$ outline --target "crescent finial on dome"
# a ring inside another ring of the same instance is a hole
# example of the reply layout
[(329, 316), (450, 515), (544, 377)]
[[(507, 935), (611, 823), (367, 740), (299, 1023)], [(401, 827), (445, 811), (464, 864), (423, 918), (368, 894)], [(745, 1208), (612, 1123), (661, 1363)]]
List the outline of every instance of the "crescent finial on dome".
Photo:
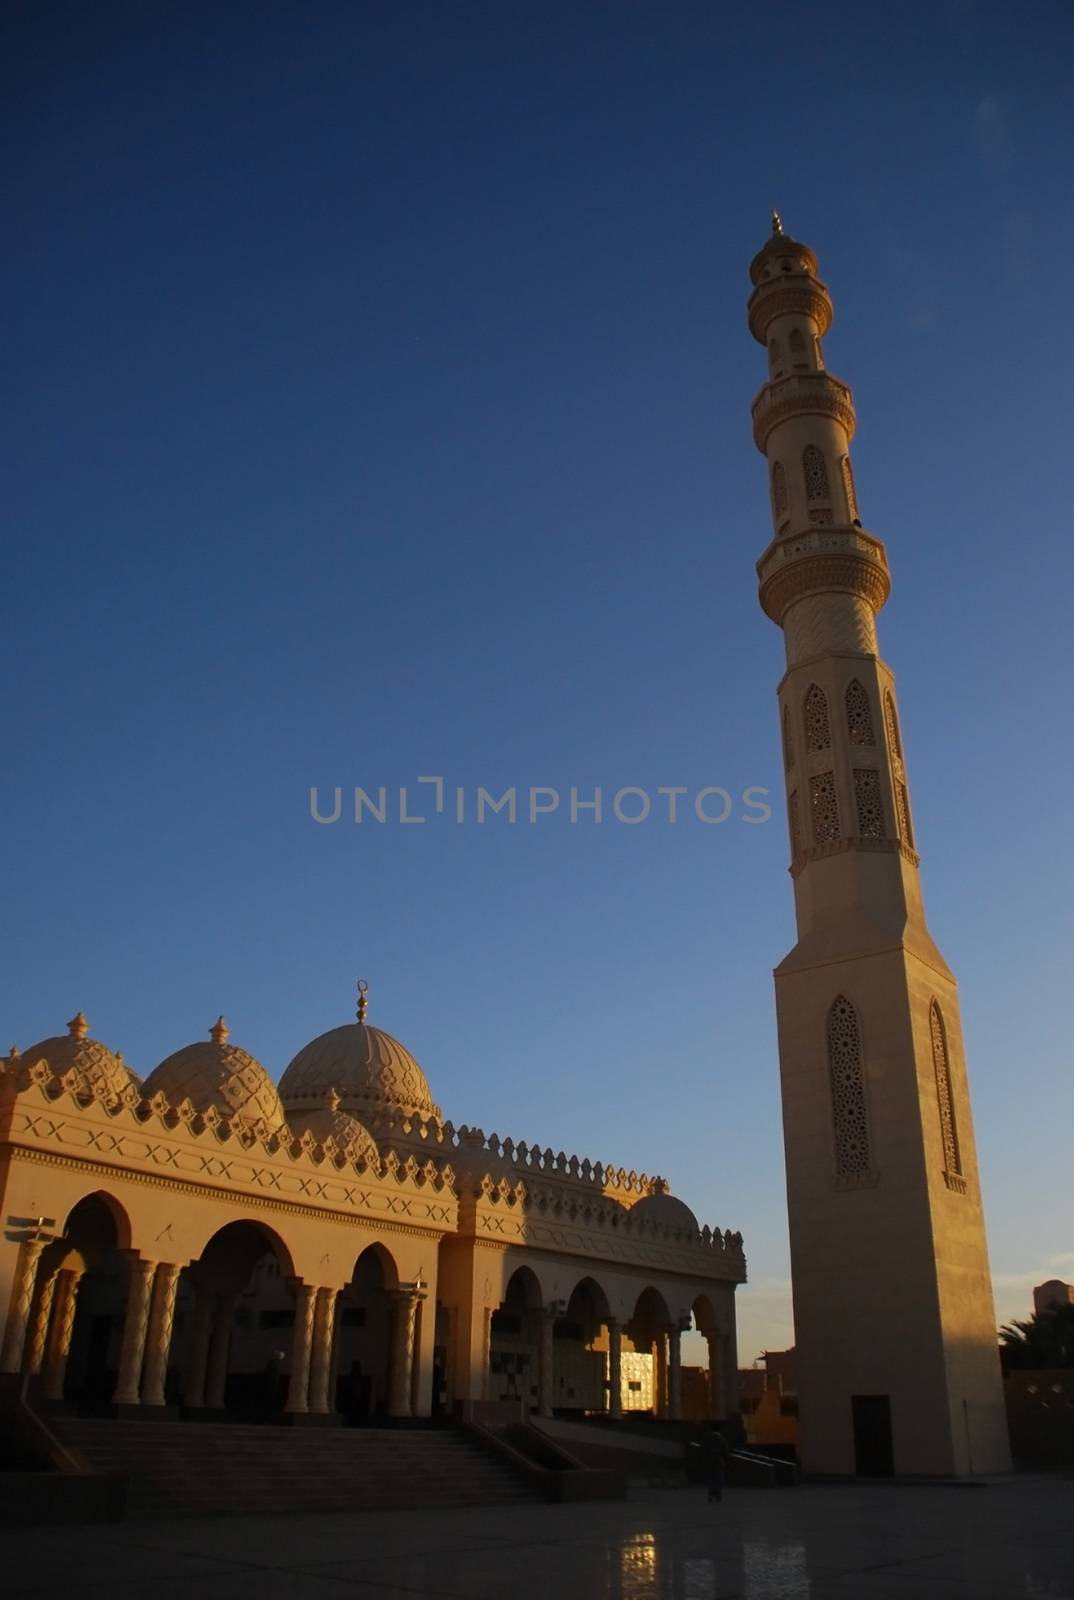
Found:
[(222, 1015), (221, 1015), (213, 1026), (209, 1031), (211, 1040), (217, 1044), (223, 1044), (229, 1038), (229, 1030)]
[(86, 1037), (89, 1027), (88, 1022), (83, 1012), (79, 1011), (67, 1024), (68, 1031), (71, 1036), (77, 1039)]
[(358, 998), (357, 1007), (357, 1020), (360, 1024), (365, 1022), (368, 1005), (368, 992), (369, 986), (367, 980), (359, 979), (357, 983)]
[(771, 214), (772, 230), (773, 236), (779, 236), (783, 235), (784, 231), (781, 215), (777, 210), (773, 208)]

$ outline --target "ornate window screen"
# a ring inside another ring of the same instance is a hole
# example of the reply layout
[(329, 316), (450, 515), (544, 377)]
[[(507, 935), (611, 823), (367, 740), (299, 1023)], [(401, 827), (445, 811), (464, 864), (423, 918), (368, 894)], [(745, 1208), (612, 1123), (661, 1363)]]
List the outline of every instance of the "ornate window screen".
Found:
[[(963, 1175), (950, 1075), (946, 1030), (938, 1003), (934, 999), (930, 1007), (930, 1028), (945, 1171), (948, 1179), (961, 1179)], [(963, 1188), (961, 1184), (956, 1183), (949, 1186)]]
[(791, 331), (788, 341), (792, 364), (796, 366), (805, 366), (805, 342), (801, 331), (796, 328)]
[(826, 695), (819, 685), (813, 683), (806, 693), (804, 705), (804, 715), (806, 735), (806, 743), (808, 751), (821, 751), (831, 747), (831, 729)]
[(772, 497), (775, 516), (778, 520), (786, 510), (788, 505), (788, 494), (785, 471), (781, 462), (775, 461), (772, 470)]
[(823, 454), (816, 446), (811, 445), (806, 447), (802, 458), (807, 498), (810, 502), (828, 500), (830, 496), (827, 468)]
[(863, 686), (858, 679), (853, 679), (847, 687), (845, 694), (845, 701), (849, 739), (852, 745), (872, 747), (876, 745), (869, 699)]
[(791, 844), (792, 856), (796, 857), (801, 853), (802, 847), (801, 831), (797, 791), (791, 791), (788, 800), (789, 827)]
[(912, 849), (914, 844), (901, 742), (896, 711), (892, 695), (888, 689), (884, 697), (884, 710), (899, 830), (903, 842)]
[(859, 837), (881, 839), (885, 838), (884, 817), (879, 772), (873, 768), (854, 769), (853, 775)]
[(841, 469), (849, 516), (854, 520), (859, 515), (852, 469), (849, 456), (843, 456), (841, 460)]
[(795, 764), (794, 738), (790, 718), (790, 709), (786, 705), (783, 710), (782, 725), (782, 735), (785, 770), (789, 771)]
[(840, 828), (837, 797), (833, 772), (812, 775), (810, 782), (810, 796), (813, 839), (816, 844), (831, 843), (840, 837)]
[(861, 1031), (855, 1007), (841, 994), (832, 1004), (827, 1018), (827, 1051), (832, 1100), (836, 1171), (839, 1177), (853, 1177), (867, 1174), (870, 1167), (870, 1155)]

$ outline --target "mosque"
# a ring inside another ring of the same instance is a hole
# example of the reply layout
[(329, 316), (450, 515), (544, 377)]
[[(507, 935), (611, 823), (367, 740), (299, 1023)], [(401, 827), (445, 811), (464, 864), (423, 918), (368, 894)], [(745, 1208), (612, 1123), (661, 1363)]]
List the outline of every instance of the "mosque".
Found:
[[(223, 1020), (139, 1080), (113, 1048), (92, 1039), (81, 1012), (58, 1034), (8, 1057), (0, 1070), (0, 1170), (5, 1228), (0, 1248), (0, 1373), (28, 1375), (46, 1404), (133, 1415), (255, 1415), (266, 1406), (265, 1374), (278, 1380), (281, 1419), (418, 1418), (512, 1399), (540, 1416), (654, 1414), (671, 1422), (683, 1415), (682, 1332), (694, 1326), (707, 1340), (706, 1413), (721, 1420), (737, 1414), (735, 1287), (746, 1279), (741, 1234), (700, 1224), (664, 1181), (445, 1121), (420, 1066), (397, 1040), (368, 1022), (363, 988), (355, 1022), (329, 1028), (300, 1051), (278, 1081), (230, 1038)], [(773, 222), (772, 235), (750, 264), (749, 330), (766, 351), (768, 375), (752, 406), (754, 441), (767, 460), (773, 535), (758, 564), (761, 608), (783, 631), (787, 658), (778, 698), (798, 942), (775, 970), (803, 1465), (817, 1474), (961, 1476), (1010, 1465), (956, 981), (927, 929), (895, 679), (880, 655), (875, 618), (891, 589), (885, 545), (862, 525), (849, 450), (857, 420), (850, 388), (827, 370), (822, 343), (834, 311), (814, 253)]]

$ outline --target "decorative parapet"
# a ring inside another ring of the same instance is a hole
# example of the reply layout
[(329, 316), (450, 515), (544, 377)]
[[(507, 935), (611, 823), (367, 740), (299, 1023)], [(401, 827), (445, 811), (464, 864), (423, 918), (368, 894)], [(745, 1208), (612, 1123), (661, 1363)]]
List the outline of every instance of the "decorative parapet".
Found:
[[(286, 1124), (273, 1129), (263, 1120), (224, 1115), (214, 1104), (198, 1111), (187, 1098), (175, 1105), (159, 1093), (146, 1100), (134, 1083), (115, 1095), (99, 1084), (92, 1087), (76, 1068), (55, 1077), (47, 1061), (27, 1062), (16, 1055), (0, 1062), (0, 1105), (4, 1140), (21, 1144), (20, 1134), (36, 1132), (30, 1106), (26, 1107), (26, 1127), (20, 1127), (14, 1116), (24, 1097), (112, 1125), (106, 1144), (65, 1146), (61, 1124), (50, 1120), (49, 1131), (64, 1153), (94, 1159), (107, 1148), (111, 1163), (135, 1174), (155, 1158), (146, 1153), (163, 1147), (132, 1138), (140, 1132), (172, 1134), (185, 1143), (211, 1147), (214, 1159), (183, 1173), (190, 1181), (219, 1180), (216, 1153), (243, 1154), (255, 1160), (272, 1157), (322, 1174), (326, 1171), (430, 1188), (454, 1200), (458, 1176), (450, 1161), (430, 1151), (422, 1161), (412, 1153), (382, 1150), (374, 1161), (360, 1155), (354, 1160), (329, 1137), (319, 1142), (309, 1130), (298, 1136)], [(114, 1125), (125, 1123), (133, 1145), (125, 1150)], [(243, 1171), (255, 1170), (246, 1162)]]
[(836, 591), (850, 593), (866, 600), (875, 613), (883, 606), (891, 590), (890, 576), (884, 544), (862, 528), (846, 525), (782, 535), (773, 540), (757, 563), (762, 610), (780, 626), (789, 606), (815, 593)]
[(847, 385), (826, 371), (794, 373), (768, 383), (762, 388), (752, 405), (753, 435), (757, 448), (764, 454), (769, 436), (776, 426), (789, 418), (804, 415), (828, 416), (839, 422), (850, 440), (856, 428), (856, 416), (851, 389)]

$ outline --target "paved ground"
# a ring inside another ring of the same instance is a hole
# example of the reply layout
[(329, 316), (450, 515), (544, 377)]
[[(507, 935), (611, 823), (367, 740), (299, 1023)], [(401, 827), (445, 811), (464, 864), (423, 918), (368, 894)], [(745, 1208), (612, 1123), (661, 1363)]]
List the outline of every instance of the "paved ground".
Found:
[(588, 1506), (527, 1505), (462, 1511), (140, 1522), (99, 1527), (5, 1531), (0, 1546), (0, 1595), (77, 1600), (400, 1600), (417, 1595), (459, 1600), (881, 1600), (1074, 1600), (1074, 1476), (1052, 1476), (976, 1488), (838, 1487), (731, 1491), (720, 1508), (708, 1509), (701, 1490), (647, 1491), (624, 1504)]

